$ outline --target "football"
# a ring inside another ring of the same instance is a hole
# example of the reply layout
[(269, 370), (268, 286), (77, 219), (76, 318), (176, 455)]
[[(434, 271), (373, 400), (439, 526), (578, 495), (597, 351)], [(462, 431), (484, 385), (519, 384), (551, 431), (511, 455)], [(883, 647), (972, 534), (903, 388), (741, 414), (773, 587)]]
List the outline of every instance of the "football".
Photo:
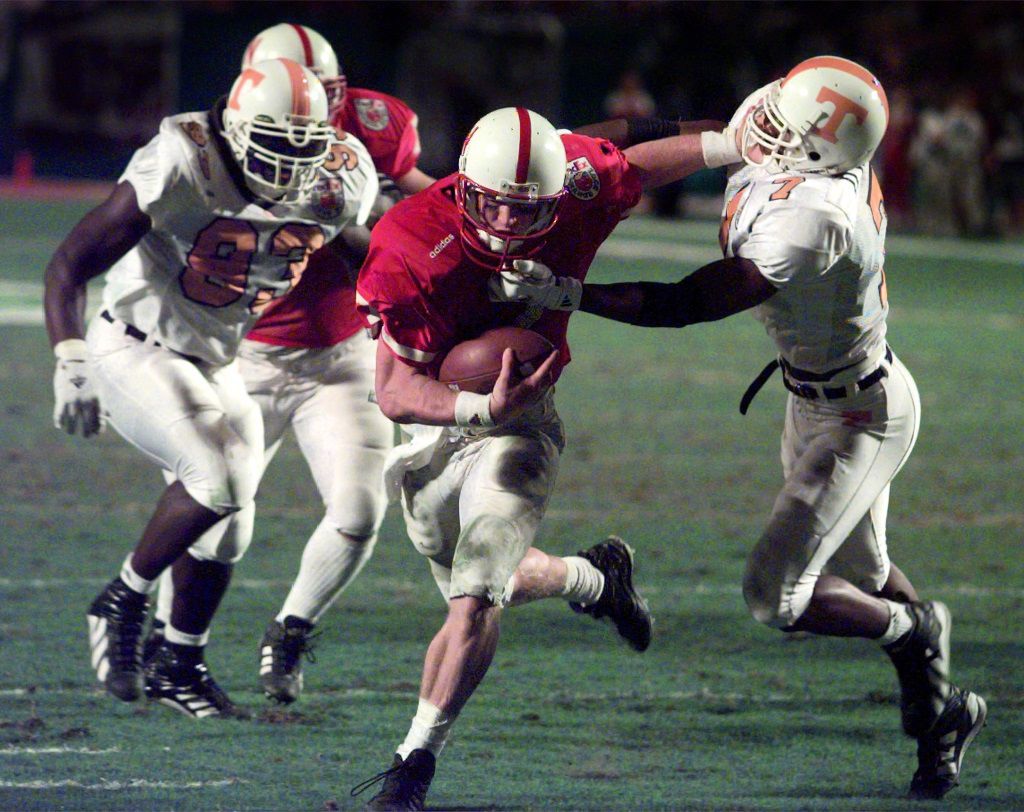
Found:
[(516, 358), (516, 371), (521, 379), (531, 374), (555, 348), (546, 338), (529, 329), (514, 327), (501, 327), (486, 331), (478, 337), (458, 344), (449, 351), (441, 363), (438, 380), (460, 390), (483, 394), (490, 392), (500, 373), (502, 356), (505, 348), (512, 348)]

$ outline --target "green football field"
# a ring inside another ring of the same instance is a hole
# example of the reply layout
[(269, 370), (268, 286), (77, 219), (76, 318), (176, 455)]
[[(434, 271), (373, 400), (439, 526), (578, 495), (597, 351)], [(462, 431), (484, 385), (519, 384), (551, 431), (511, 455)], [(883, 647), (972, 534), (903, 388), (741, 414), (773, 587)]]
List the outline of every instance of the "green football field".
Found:
[[(556, 491), (537, 546), (565, 555), (619, 532), (637, 549), (637, 581), (656, 614), (655, 642), (642, 656), (621, 645), (611, 629), (552, 600), (507, 611), (495, 664), (455, 727), (427, 800), (432, 808), (507, 810), (1008, 810), (1024, 808), (1024, 449), (1024, 317), (1024, 246), (892, 237), (887, 258), (891, 344), (918, 380), (924, 411), (918, 447), (893, 485), (889, 517), (889, 550), (925, 598), (942, 598), (953, 609), (953, 678), (989, 700), (989, 723), (964, 761), (963, 784), (937, 805), (904, 799), (915, 764), (914, 742), (901, 735), (894, 673), (877, 647), (869, 642), (793, 637), (757, 625), (746, 613), (739, 587), (747, 550), (755, 543), (781, 481), (778, 441), (785, 392), (776, 376), (742, 418), (736, 406), (747, 383), (773, 355), (761, 327), (747, 315), (680, 331), (647, 331), (576, 315), (570, 333), (575, 357), (557, 388), (569, 440)], [(322, 515), (314, 487), (295, 444), (285, 444), (261, 487), (255, 539), (217, 616), (207, 662), (234, 699), (254, 710), (254, 721), (194, 721), (161, 706), (126, 705), (102, 693), (89, 666), (84, 610), (133, 546), (163, 485), (158, 471), (112, 431), (91, 441), (64, 436), (50, 425), (52, 362), (41, 320), (41, 272), (54, 247), (84, 210), (84, 204), (0, 201), (0, 410), (0, 810), (355, 810), (370, 794), (351, 799), (349, 788), (387, 766), (414, 713), (422, 656), (445, 611), (425, 563), (404, 537), (398, 510), (389, 511), (374, 558), (327, 618), (302, 700), (284, 710), (268, 704), (257, 689), (257, 642), (287, 591), (305, 539)], [(597, 260), (592, 279), (673, 279), (716, 256), (716, 225), (638, 220), (623, 224)]]

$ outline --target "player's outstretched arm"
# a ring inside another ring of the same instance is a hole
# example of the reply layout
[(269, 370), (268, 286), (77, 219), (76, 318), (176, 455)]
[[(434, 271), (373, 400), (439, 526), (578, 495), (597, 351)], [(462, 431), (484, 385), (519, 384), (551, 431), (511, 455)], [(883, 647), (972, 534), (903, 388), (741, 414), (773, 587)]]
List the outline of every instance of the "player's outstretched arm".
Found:
[(644, 327), (681, 327), (691, 324), (718, 320), (753, 307), (773, 296), (777, 290), (762, 274), (754, 263), (742, 257), (731, 257), (708, 264), (676, 283), (635, 282), (601, 285), (584, 283), (579, 310), (606, 318)]
[(757, 305), (777, 291), (750, 260), (736, 257), (717, 261), (701, 268), (677, 283), (638, 282), (603, 284), (582, 283), (571, 277), (556, 277), (550, 269), (540, 263), (526, 260), (515, 260), (512, 268), (495, 275), (490, 284), (490, 298), (495, 301), (526, 302), (548, 309), (570, 311), (580, 310), (610, 319), (640, 326), (661, 327), (679, 327), (700, 322), (717, 320)]
[(704, 168), (714, 168), (741, 162), (742, 157), (738, 147), (736, 133), (730, 126), (719, 131), (711, 130), (692, 132), (645, 142), (626, 148), (623, 153), (630, 165), (637, 170), (644, 190), (656, 188), (685, 178)]
[(725, 122), (713, 120), (679, 121), (650, 117), (634, 117), (630, 118), (619, 118), (588, 124), (574, 129), (572, 133), (608, 140), (621, 149), (648, 141), (680, 135), (710, 131), (721, 132), (726, 126)]

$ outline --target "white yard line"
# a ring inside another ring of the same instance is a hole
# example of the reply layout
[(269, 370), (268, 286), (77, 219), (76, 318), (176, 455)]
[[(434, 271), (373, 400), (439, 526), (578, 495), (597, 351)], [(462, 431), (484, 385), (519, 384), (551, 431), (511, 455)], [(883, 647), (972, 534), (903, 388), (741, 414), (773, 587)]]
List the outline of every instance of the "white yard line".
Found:
[(43, 755), (102, 755), (120, 752), (120, 748), (95, 749), (84, 747), (42, 747), (38, 748), (24, 747), (7, 747), (0, 750), (0, 756)]
[[(851, 694), (837, 694), (829, 692), (828, 687), (823, 684), (817, 691), (811, 690), (752, 692), (720, 692), (705, 688), (692, 690), (583, 692), (557, 691), (534, 695), (533, 701), (537, 703), (579, 703), (640, 702), (651, 703), (696, 701), (700, 702), (763, 705), (782, 705), (811, 702), (822, 705), (840, 705), (874, 703), (876, 692), (866, 687), (864, 691)], [(326, 699), (351, 701), (368, 700), (376, 701), (407, 695), (414, 695), (417, 689), (411, 686), (405, 690), (380, 690), (369, 688), (356, 688), (326, 692), (310, 692), (310, 696)], [(67, 697), (91, 698), (101, 694), (103, 690), (69, 689), (64, 688), (44, 692)], [(23, 696), (25, 689), (0, 689), (0, 697)], [(998, 692), (986, 692), (986, 699), (997, 702), (1004, 697)], [(892, 691), (892, 700), (896, 701), (896, 690)], [(788, 642), (784, 645), (800, 645)], [(883, 700), (889, 694), (882, 693)], [(100, 750), (89, 754), (100, 754)]]
[(54, 780), (38, 780), (18, 782), (0, 781), (0, 788), (13, 789), (40, 790), (66, 788), (102, 791), (120, 791), (138, 789), (172, 789), (176, 790), (226, 787), (250, 782), (237, 778), (230, 779), (185, 782), (155, 781), (144, 779), (131, 779), (124, 781), (107, 780), (90, 784), (70, 779)]

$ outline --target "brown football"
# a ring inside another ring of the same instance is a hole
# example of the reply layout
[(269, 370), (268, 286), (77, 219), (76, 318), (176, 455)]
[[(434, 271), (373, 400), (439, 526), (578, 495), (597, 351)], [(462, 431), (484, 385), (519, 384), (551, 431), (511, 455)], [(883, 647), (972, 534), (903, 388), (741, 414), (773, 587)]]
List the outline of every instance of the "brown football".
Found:
[(447, 353), (440, 366), (438, 380), (460, 390), (484, 394), (490, 393), (500, 373), (502, 356), (505, 348), (512, 348), (516, 358), (516, 371), (521, 379), (531, 374), (550, 354), (554, 347), (545, 337), (529, 329), (514, 327), (501, 327), (486, 331), (478, 337), (456, 345)]

